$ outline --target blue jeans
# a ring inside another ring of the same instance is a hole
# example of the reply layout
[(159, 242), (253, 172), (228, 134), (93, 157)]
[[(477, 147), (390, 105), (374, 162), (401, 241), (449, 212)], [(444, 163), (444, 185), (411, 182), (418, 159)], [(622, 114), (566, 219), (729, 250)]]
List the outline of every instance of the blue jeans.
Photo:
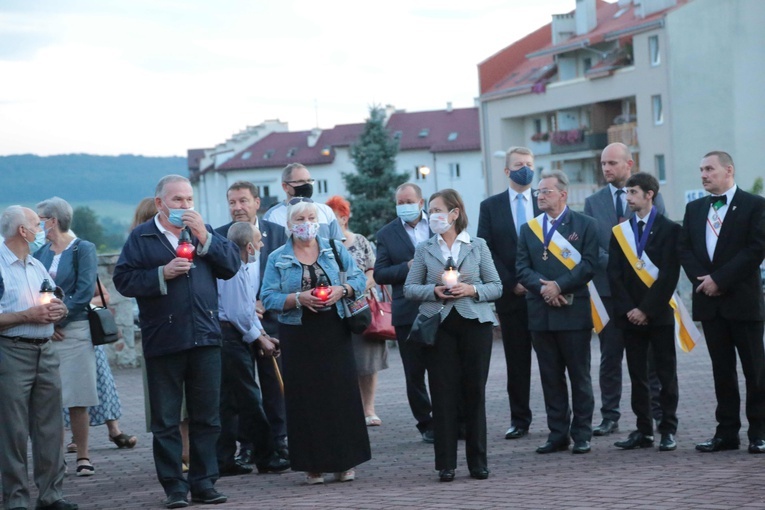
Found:
[[(221, 348), (215, 347), (201, 347), (161, 356), (146, 358), (146, 365), (151, 414), (151, 430), (153, 434), (153, 454), (158, 478), (167, 494), (179, 492), (186, 494), (190, 489), (193, 494), (213, 487), (219, 476), (216, 452), (216, 444), (221, 430), (219, 415), (221, 372)], [(182, 474), (182, 446), (179, 428), (184, 387), (189, 418), (190, 468), (187, 481)]]

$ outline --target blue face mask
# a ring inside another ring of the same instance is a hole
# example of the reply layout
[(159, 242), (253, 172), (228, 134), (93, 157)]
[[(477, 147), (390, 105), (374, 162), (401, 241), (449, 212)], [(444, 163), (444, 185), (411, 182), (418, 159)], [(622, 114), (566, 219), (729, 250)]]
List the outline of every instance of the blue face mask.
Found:
[(169, 214), (167, 217), (169, 222), (173, 225), (180, 228), (184, 226), (182, 218), (183, 214), (187, 211), (193, 211), (194, 209), (193, 207), (186, 209), (174, 209), (168, 207)]
[(42, 229), (36, 233), (34, 241), (31, 242), (27, 241), (29, 246), (30, 254), (33, 254), (41, 248), (45, 243), (45, 233), (44, 229)]
[(533, 179), (534, 173), (532, 169), (528, 166), (524, 166), (519, 169), (515, 171), (510, 171), (509, 178), (518, 185), (525, 186), (531, 183)]
[(396, 210), (397, 216), (405, 222), (410, 223), (421, 217), (421, 209), (419, 203), (413, 204), (402, 204), (396, 205)]

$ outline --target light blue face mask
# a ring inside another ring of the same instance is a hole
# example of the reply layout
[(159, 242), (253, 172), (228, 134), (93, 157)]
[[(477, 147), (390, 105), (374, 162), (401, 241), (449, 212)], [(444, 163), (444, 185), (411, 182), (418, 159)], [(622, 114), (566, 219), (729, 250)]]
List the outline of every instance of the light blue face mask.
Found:
[(396, 210), (397, 216), (405, 222), (410, 223), (421, 217), (421, 213), (420, 204), (416, 203), (412, 204), (400, 204), (396, 205)]
[(193, 207), (186, 209), (175, 209), (168, 207), (169, 215), (167, 216), (170, 223), (175, 226), (180, 228), (184, 226), (182, 218), (183, 214), (187, 211), (193, 211), (194, 209)]
[[(34, 241), (31, 242), (27, 241), (29, 246), (30, 254), (33, 254), (41, 248), (45, 243), (46, 238), (45, 237), (45, 232), (43, 227), (42, 229), (36, 233)], [(41, 221), (41, 227), (42, 227), (43, 223)]]

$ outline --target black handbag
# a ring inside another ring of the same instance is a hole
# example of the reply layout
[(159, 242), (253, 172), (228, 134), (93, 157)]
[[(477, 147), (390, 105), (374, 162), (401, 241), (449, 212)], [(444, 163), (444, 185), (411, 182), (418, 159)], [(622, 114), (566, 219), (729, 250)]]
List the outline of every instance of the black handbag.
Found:
[[(87, 306), (87, 314), (92, 344), (95, 346), (99, 345), (103, 345), (116, 342), (119, 338), (119, 331), (113, 313), (105, 306), (95, 306), (89, 303)], [(78, 267), (79, 257), (78, 250), (79, 238), (74, 242), (73, 251), (73, 262), (75, 273), (75, 283), (78, 278)], [(100, 280), (97, 275), (97, 287), (101, 298), (101, 302), (106, 306), (106, 302)]]
[[(352, 333), (361, 334), (368, 328), (372, 321), (371, 311), (365, 296), (363, 294), (355, 299), (343, 298), (341, 300), (344, 311), (345, 321), (347, 325)], [(336, 247), (334, 238), (329, 240), (339, 269), (339, 277), (341, 286), (347, 282), (347, 274), (343, 265)]]
[(443, 305), (440, 310), (433, 315), (428, 317), (421, 313), (417, 315), (410, 331), (407, 341), (426, 346), (434, 346), (436, 342), (436, 335), (441, 322), (440, 317), (440, 312), (444, 309)]

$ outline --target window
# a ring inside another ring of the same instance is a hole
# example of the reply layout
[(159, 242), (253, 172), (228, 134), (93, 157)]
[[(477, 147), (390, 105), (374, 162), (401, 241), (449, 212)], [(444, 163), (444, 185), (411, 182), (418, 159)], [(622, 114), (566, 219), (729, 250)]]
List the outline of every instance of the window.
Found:
[(316, 184), (318, 193), (320, 194), (324, 194), (328, 193), (328, 184), (327, 180), (316, 180)]
[(269, 186), (268, 185), (264, 185), (263, 187), (262, 185), (262, 195), (265, 196), (270, 196)]
[(542, 120), (540, 119), (535, 119), (533, 120), (534, 126), (534, 134), (538, 134), (542, 132)]
[(246, 160), (250, 158), (252, 154), (250, 151), (247, 151), (243, 153), (241, 158), (242, 160)]
[(662, 154), (656, 154), (655, 157), (655, 164), (656, 172), (658, 180), (662, 183), (666, 182), (665, 156)]
[(267, 160), (270, 159), (271, 159), (275, 152), (275, 150), (271, 149), (272, 150), (267, 150), (263, 155), (263, 159)]
[(415, 180), (426, 180), (427, 175), (422, 173), (420, 169), (421, 167), (419, 166), (414, 167)]
[(460, 178), (460, 164), (458, 163), (450, 163), (449, 166), (450, 176), (452, 179), (456, 179)]
[(451, 132), (448, 136), (448, 141), (455, 141), (458, 137), (458, 132)]
[(654, 125), (662, 125), (664, 120), (663, 115), (663, 108), (661, 95), (652, 95), (653, 115)]
[(428, 136), (429, 134), (429, 128), (422, 128), (418, 135), (419, 138), (424, 138)]
[(287, 153), (287, 157), (290, 158), (294, 157), (297, 152), (298, 149), (294, 147), (292, 148), (290, 148)]
[(583, 59), (584, 73), (587, 73), (592, 67), (592, 59), (589, 57), (587, 57)]
[(659, 42), (658, 35), (648, 37), (649, 47), (649, 52), (650, 62), (651, 66), (656, 66), (660, 65), (660, 59)]

